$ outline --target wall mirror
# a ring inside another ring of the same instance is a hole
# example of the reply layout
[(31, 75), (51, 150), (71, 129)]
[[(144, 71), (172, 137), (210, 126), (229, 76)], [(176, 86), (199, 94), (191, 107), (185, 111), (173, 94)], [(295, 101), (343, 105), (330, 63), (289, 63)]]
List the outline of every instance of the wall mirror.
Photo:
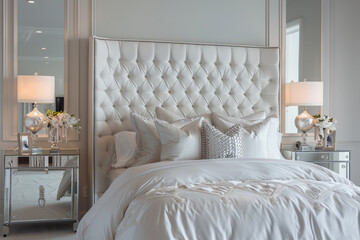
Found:
[[(55, 76), (55, 95), (56, 99), (54, 104), (39, 104), (38, 109), (45, 114), (47, 109), (54, 110), (64, 110), (79, 116), (79, 61), (79, 0), (0, 0), (0, 4), (3, 11), (0, 12), (0, 18), (3, 22), (1, 34), (3, 41), (1, 51), (3, 59), (2, 64), (2, 97), (1, 101), (2, 107), (2, 141), (16, 141), (17, 137), (17, 132), (25, 132), (23, 121), (24, 115), (32, 110), (32, 103), (17, 103), (17, 75), (33, 75), (36, 73), (41, 76)], [(78, 134), (71, 134), (68, 139), (73, 140), (78, 140)], [(39, 137), (45, 140), (46, 135), (44, 130), (39, 133)]]
[[(284, 82), (287, 83), (292, 81), (297, 82), (302, 82), (305, 78), (308, 81), (322, 81), (322, 41), (322, 0), (286, 0), (286, 8), (285, 12), (286, 18), (286, 23), (285, 30), (283, 30), (283, 40), (285, 40), (285, 69)], [(284, 113), (283, 130), (284, 134), (298, 134), (298, 130), (295, 126), (294, 121), (297, 115), (303, 111), (302, 107), (294, 106), (287, 106), (283, 108)], [(321, 112), (321, 106), (314, 106), (312, 107), (308, 107), (309, 114), (313, 115)]]
[[(64, 0), (19, 0), (17, 3), (17, 71), (18, 75), (32, 75), (37, 74), (41, 76), (55, 76), (55, 104), (39, 104), (38, 108), (44, 115), (48, 109), (62, 111), (64, 110), (63, 102), (64, 98), (64, 7)], [(18, 103), (18, 132), (26, 132), (23, 120), (23, 116), (32, 110), (32, 103)], [(44, 133), (44, 128), (39, 134)]]

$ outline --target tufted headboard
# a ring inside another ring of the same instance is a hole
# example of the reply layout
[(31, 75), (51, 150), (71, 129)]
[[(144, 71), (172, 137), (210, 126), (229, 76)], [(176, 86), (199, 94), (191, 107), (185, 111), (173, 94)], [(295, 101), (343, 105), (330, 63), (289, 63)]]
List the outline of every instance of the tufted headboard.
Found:
[(89, 89), (89, 151), (89, 160), (92, 164), (90, 171), (92, 178), (93, 190), (92, 194), (94, 202), (99, 194), (106, 190), (105, 179), (110, 167), (114, 151), (114, 145), (113, 134), (123, 130), (133, 130), (130, 120), (130, 115), (132, 111), (149, 118), (155, 118), (155, 107), (159, 106), (187, 117), (213, 112), (217, 112), (230, 116), (245, 116), (255, 112), (264, 111), (270, 116), (279, 116), (279, 48), (248, 47), (221, 45), (196, 44), (119, 40), (91, 37), (90, 69), (91, 81)]

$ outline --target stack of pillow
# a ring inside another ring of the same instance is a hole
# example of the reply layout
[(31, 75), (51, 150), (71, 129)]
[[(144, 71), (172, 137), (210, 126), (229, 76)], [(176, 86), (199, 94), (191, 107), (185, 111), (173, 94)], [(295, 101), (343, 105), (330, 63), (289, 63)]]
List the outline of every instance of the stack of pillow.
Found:
[(161, 161), (171, 161), (197, 159), (232, 158), (269, 158), (278, 159), (282, 158), (280, 151), (281, 135), (278, 130), (279, 122), (277, 118), (266, 118), (265, 112), (260, 112), (241, 118), (226, 117), (216, 113), (208, 114), (192, 118), (186, 119), (157, 106), (156, 111), (156, 119), (147, 119), (135, 113), (131, 113), (131, 120), (136, 132), (123, 131), (114, 135), (116, 154), (116, 159), (112, 165), (115, 168), (135, 166)]

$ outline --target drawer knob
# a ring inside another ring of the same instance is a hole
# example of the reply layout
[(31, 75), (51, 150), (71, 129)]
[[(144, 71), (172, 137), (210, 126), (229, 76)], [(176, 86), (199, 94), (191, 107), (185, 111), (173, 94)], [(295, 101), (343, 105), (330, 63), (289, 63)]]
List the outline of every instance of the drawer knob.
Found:
[(321, 156), (322, 159), (328, 159), (328, 156), (323, 154)]

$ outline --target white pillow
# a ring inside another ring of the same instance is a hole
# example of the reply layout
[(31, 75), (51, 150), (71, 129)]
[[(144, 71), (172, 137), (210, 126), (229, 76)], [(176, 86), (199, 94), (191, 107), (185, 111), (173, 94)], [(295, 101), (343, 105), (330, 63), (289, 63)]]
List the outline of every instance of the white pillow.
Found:
[(136, 134), (135, 132), (126, 131), (122, 131), (114, 135), (115, 147), (116, 157), (116, 161), (110, 165), (114, 168), (118, 168), (129, 167), (133, 165), (135, 160), (136, 154), (137, 149)]
[[(206, 122), (210, 124), (212, 124), (212, 115), (214, 114), (219, 116), (223, 116), (217, 113), (209, 113), (198, 116), (190, 117), (184, 117), (175, 113), (160, 107), (156, 107), (155, 110), (157, 119), (158, 119), (169, 122), (170, 123), (174, 123), (180, 121), (188, 122), (193, 120), (199, 117), (203, 117)], [(258, 120), (262, 120), (266, 119), (266, 112), (262, 111), (261, 112), (257, 112), (243, 117), (237, 119), (249, 120), (248, 121)]]
[(155, 110), (156, 115), (157, 119), (158, 119), (171, 123), (180, 122), (187, 123), (192, 121), (200, 117), (203, 117), (205, 121), (207, 121), (210, 125), (211, 123), (211, 113), (205, 114), (199, 116), (189, 117), (185, 117), (172, 112), (160, 107), (156, 107)]
[[(66, 169), (63, 174), (63, 176), (60, 182), (57, 193), (57, 200), (59, 200), (63, 197), (64, 197), (67, 191), (71, 188), (71, 184), (72, 168), (66, 168)], [(72, 157), (74, 158), (69, 159), (64, 166), (65, 167), (75, 167), (76, 163), (77, 157)]]
[[(226, 120), (228, 122), (232, 123), (233, 125), (236, 124), (251, 125), (262, 121), (266, 119), (266, 113), (264, 112), (259, 112), (243, 117), (239, 118), (223, 116), (223, 115), (216, 113), (212, 113), (211, 118), (212, 116), (212, 122), (214, 126), (218, 129), (222, 131), (224, 131), (224, 129), (221, 129), (224, 124), (222, 121), (222, 120)], [(228, 128), (227, 125), (225, 126), (226, 130)]]
[[(282, 135), (279, 131), (279, 120), (276, 118), (270, 118), (264, 121), (270, 121), (269, 129), (268, 127), (267, 144), (268, 158), (281, 159), (282, 159), (282, 155), (280, 151), (280, 150)], [(238, 118), (234, 118), (222, 116), (218, 114), (213, 114), (212, 117), (213, 122), (216, 128), (223, 132), (227, 129), (236, 124), (242, 124), (245, 128), (249, 128), (251, 126), (255, 124), (261, 123), (261, 121), (245, 121), (244, 119)]]
[(155, 120), (155, 124), (157, 128), (160, 137), (161, 145), (161, 161), (173, 161), (180, 160), (201, 159), (201, 133), (200, 131), (203, 118), (201, 117), (189, 123), (181, 128), (173, 124), (168, 123), (164, 121)]
[(149, 163), (156, 162), (160, 160), (160, 156), (161, 146), (159, 136), (156, 128), (153, 119), (148, 119), (141, 116), (135, 113), (131, 113), (130, 116), (131, 120), (136, 131), (136, 140), (138, 148), (137, 151), (134, 166), (137, 166)]
[[(246, 116), (238, 117), (231, 117), (234, 118), (240, 119), (244, 120), (253, 121), (265, 120), (266, 118), (266, 112), (264, 111), (259, 111), (261, 112), (256, 112)], [(218, 113), (214, 113), (215, 115)], [(218, 114), (218, 115), (222, 116), (219, 114)]]
[[(161, 149), (161, 144), (159, 135), (153, 119), (148, 119), (139, 115), (135, 113), (131, 113), (130, 116), (133, 125), (136, 131), (136, 140), (138, 148), (136, 152), (136, 157), (135, 162), (133, 166), (137, 166), (149, 163), (160, 161)], [(173, 124), (179, 127), (185, 126), (186, 122), (179, 121)]]

